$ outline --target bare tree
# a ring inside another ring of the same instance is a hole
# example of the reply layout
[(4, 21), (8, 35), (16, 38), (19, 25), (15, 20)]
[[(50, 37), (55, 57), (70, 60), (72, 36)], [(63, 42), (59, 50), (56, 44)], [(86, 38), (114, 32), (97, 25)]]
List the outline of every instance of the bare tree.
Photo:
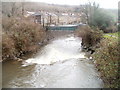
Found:
[(15, 16), (19, 16), (24, 15), (25, 7), (25, 3), (24, 2), (20, 3), (22, 2), (3, 2), (2, 5), (2, 14), (4, 14), (4, 16), (9, 16), (7, 17)]
[[(85, 14), (86, 18), (87, 24), (89, 24), (94, 21), (94, 15), (95, 11), (99, 8), (99, 4), (96, 4), (94, 1), (93, 3), (89, 2), (89, 3), (84, 5), (81, 7), (81, 11)], [(83, 15), (83, 17), (84, 17), (84, 16)]]

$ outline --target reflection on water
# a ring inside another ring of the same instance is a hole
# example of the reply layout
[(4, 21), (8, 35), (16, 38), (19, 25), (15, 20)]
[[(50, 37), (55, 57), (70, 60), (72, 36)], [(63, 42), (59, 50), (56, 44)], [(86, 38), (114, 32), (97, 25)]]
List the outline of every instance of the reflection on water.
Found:
[(95, 68), (91, 61), (86, 58), (85, 57), (83, 52), (81, 52), (81, 39), (76, 37), (70, 36), (68, 37), (60, 38), (51, 42), (51, 43), (45, 46), (42, 51), (41, 51), (37, 54), (35, 58), (33, 58), (23, 61), (25, 62), (10, 61), (3, 64), (3, 87), (24, 87), (22, 88), (29, 87), (35, 87), (39, 88), (43, 87), (48, 88), (93, 88), (91, 87), (97, 88), (102, 87), (102, 82), (100, 78), (99, 80), (98, 74), (95, 70)]

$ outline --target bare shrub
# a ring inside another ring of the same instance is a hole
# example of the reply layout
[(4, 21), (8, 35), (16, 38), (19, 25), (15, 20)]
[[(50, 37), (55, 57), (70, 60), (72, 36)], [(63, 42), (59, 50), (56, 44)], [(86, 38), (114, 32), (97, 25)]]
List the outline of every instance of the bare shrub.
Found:
[(5, 31), (9, 31), (12, 26), (16, 23), (16, 19), (12, 18), (4, 17), (2, 19), (2, 25), (3, 33)]
[(93, 30), (88, 26), (81, 26), (76, 32), (77, 35), (82, 38), (82, 45), (88, 47), (92, 47), (96, 45), (98, 43), (99, 43), (102, 38), (102, 32), (101, 32), (97, 29)]
[(8, 59), (9, 58), (13, 58), (17, 51), (16, 52), (15, 44), (14, 40), (8, 35), (7, 34), (3, 34), (2, 39), (2, 59), (3, 61)]
[[(19, 56), (23, 53), (28, 52), (32, 52), (36, 51), (37, 47), (38, 47), (38, 43), (43, 42), (44, 39), (46, 35), (44, 29), (39, 25), (41, 24), (36, 24), (32, 22), (30, 22), (30, 21), (23, 18), (22, 19), (18, 18), (17, 19), (13, 18), (7, 18), (9, 19), (4, 19), (3, 22), (3, 31), (5, 35), (3, 38), (3, 44), (5, 43), (5, 45), (3, 45), (3, 48), (5, 47), (7, 48), (11, 47), (12, 50), (13, 47), (8, 45), (10, 44), (9, 43), (13, 42), (12, 43), (14, 44), (14, 47), (16, 49), (17, 55), (15, 56)], [(3, 56), (4, 57), (7, 55), (5, 54), (4, 53), (5, 53), (5, 49), (3, 49)], [(10, 52), (6, 53), (9, 54), (9, 53)]]

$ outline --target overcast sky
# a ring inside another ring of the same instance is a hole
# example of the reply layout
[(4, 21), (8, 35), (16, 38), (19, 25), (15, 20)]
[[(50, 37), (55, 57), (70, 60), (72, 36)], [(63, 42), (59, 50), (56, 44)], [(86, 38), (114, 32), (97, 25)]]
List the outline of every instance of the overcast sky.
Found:
[(32, 1), (43, 2), (52, 4), (56, 4), (69, 5), (78, 5), (86, 3), (89, 1), (93, 2), (94, 1), (98, 3), (99, 3), (101, 8), (106, 8), (110, 9), (108, 8), (113, 9), (111, 8), (116, 9), (118, 8), (118, 1), (120, 1), (120, 0), (30, 0)]
[(96, 1), (95, 2), (99, 4), (101, 8), (113, 9), (117, 9), (118, 7), (118, 3), (120, 0), (2, 0), (0, 1), (4, 2), (8, 1), (6, 2), (18, 1), (16, 2), (22, 1), (26, 1), (39, 2), (43, 2), (53, 4), (67, 5), (78, 5), (87, 3), (88, 1), (92, 2)]

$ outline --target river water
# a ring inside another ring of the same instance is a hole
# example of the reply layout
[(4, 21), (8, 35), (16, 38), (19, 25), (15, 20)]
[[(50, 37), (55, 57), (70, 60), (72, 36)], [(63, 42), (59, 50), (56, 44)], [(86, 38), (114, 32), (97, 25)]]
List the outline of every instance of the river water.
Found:
[(50, 43), (43, 47), (43, 49), (37, 53), (35, 57), (22, 61), (24, 62), (13, 61), (9, 61), (5, 63), (3, 63), (3, 88), (29, 88), (27, 87), (36, 88), (101, 88), (103, 85), (102, 81), (99, 77), (99, 75), (91, 61), (86, 57), (85, 58), (85, 53), (81, 51), (81, 39), (72, 35), (67, 35), (69, 36), (62, 37), (52, 41)]

